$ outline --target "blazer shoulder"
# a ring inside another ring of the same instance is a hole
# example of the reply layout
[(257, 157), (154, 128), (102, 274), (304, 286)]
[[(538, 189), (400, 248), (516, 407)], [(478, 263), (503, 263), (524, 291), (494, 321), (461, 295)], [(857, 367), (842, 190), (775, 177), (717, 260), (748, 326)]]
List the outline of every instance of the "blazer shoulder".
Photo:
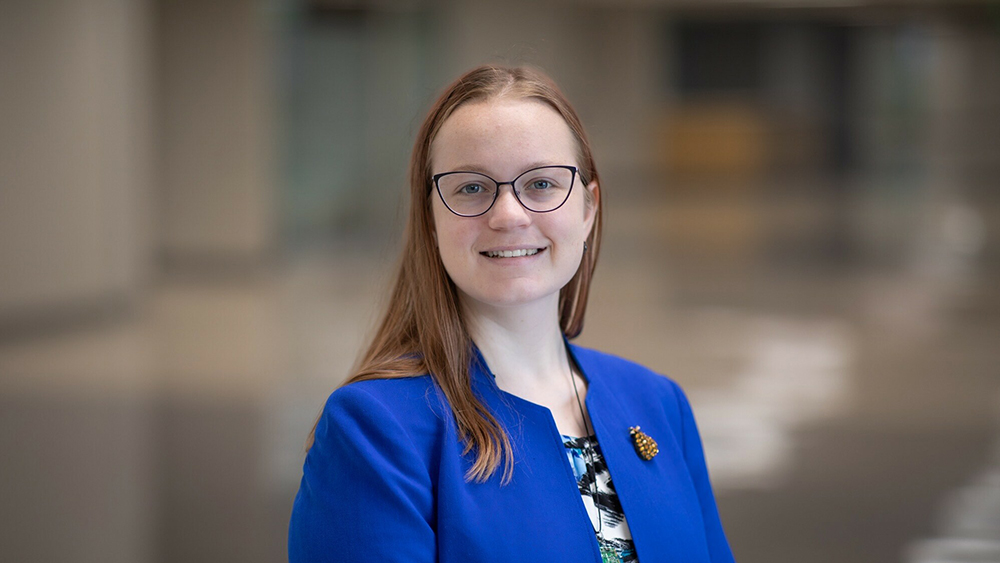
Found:
[(337, 426), (347, 422), (380, 425), (380, 421), (389, 416), (409, 433), (426, 438), (440, 432), (442, 423), (451, 419), (451, 413), (443, 394), (430, 377), (424, 375), (411, 377), (373, 379), (349, 383), (332, 392), (324, 405), (321, 421)]
[(426, 396), (436, 394), (436, 386), (431, 378), (427, 375), (419, 376), (369, 379), (345, 384), (333, 391), (329, 397), (327, 403), (345, 400), (358, 400), (364, 397), (381, 402), (388, 407), (396, 406), (408, 403), (414, 396)]
[(580, 346), (571, 345), (571, 349), (586, 375), (593, 377), (599, 377), (607, 383), (616, 386), (622, 386), (641, 391), (655, 391), (673, 396), (680, 392), (680, 388), (674, 380), (643, 365), (634, 361), (612, 354)]

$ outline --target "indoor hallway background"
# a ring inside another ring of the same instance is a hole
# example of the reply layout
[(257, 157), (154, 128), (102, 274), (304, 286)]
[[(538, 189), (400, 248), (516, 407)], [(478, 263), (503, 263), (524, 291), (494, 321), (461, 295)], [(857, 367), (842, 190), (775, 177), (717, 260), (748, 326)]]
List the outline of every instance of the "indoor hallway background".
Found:
[(678, 380), (692, 397), (729, 539), (740, 563), (1000, 561), (1000, 185), (1000, 12), (989, 2), (732, 3), (713, 0), (484, 2), (98, 0), (0, 3), (0, 459), (0, 560), (136, 562), (283, 561), (288, 516), (300, 475), (304, 440), (327, 395), (345, 378), (376, 316), (399, 249), (408, 152), (423, 113), (447, 80), (482, 61), (528, 62), (551, 72), (583, 115), (602, 172), (606, 230), (582, 343), (634, 359)]

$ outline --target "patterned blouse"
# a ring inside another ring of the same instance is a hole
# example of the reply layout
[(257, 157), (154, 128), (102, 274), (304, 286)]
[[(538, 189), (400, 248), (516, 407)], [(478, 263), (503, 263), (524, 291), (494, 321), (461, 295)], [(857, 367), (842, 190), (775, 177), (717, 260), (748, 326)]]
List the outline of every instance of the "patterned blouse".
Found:
[[(585, 506), (595, 530), (604, 562), (638, 562), (629, 528), (603, 456), (594, 436), (576, 438), (563, 435), (563, 442)], [(595, 496), (595, 478), (597, 483)]]

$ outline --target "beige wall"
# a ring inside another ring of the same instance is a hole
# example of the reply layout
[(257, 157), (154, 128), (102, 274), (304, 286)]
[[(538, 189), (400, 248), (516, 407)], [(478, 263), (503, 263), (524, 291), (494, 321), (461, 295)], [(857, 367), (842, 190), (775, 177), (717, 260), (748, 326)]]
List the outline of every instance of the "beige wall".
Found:
[(160, 3), (160, 30), (162, 52), (160, 86), (163, 99), (161, 119), (162, 157), (158, 170), (162, 176), (160, 237), (167, 256), (256, 259), (275, 248), (275, 205), (272, 148), (274, 140), (270, 116), (272, 85), (268, 71), (273, 50), (265, 21), (255, 3), (238, 0), (213, 1), (181, 0)]
[(0, 72), (4, 85), (0, 92), (0, 273), (0, 320), (58, 306), (76, 306), (130, 295), (147, 276), (150, 256), (148, 209), (151, 184), (151, 112), (149, 14), (145, 3), (120, 0), (89, 1), (5, 2), (0, 15)]

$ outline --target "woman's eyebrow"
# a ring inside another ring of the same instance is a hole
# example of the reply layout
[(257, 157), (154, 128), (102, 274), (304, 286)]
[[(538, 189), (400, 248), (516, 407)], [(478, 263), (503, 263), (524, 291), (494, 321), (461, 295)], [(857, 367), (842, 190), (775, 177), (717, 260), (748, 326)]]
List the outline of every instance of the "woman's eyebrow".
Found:
[[(451, 171), (467, 171), (480, 173), (492, 177), (485, 167), (473, 164), (465, 164), (452, 168)], [(554, 165), (548, 161), (537, 161), (528, 164), (520, 170), (519, 174), (536, 168)]]
[(476, 172), (485, 174), (487, 173), (485, 168), (480, 166), (469, 164), (464, 164), (452, 168), (453, 171), (465, 171)]

